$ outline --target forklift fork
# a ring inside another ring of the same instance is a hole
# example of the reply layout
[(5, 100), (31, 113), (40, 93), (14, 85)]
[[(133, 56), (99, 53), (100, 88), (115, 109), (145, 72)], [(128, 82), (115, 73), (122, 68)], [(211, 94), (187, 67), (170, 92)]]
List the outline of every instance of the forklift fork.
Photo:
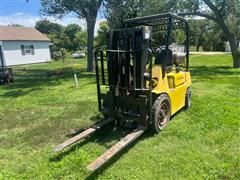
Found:
[[(131, 143), (139, 137), (145, 132), (146, 128), (147, 127), (141, 126), (140, 126), (134, 130), (130, 133), (128, 134), (103, 154), (99, 157), (93, 162), (86, 167), (91, 171), (94, 171), (101, 167), (104, 164), (120, 151)], [(95, 125), (87, 129), (81, 133), (56, 146), (53, 150), (56, 152), (58, 152), (66, 148), (82, 139), (87, 137), (95, 132), (99, 129), (113, 121), (113, 119), (110, 119), (110, 118), (106, 120), (98, 123)]]
[(56, 146), (53, 150), (54, 152), (58, 152), (71, 145), (81, 140), (82, 139), (83, 139), (94, 133), (99, 129), (108, 124), (111, 122), (112, 122), (113, 119), (109, 118), (110, 119), (107, 119), (96, 124), (89, 128), (77, 135)]
[(93, 162), (87, 166), (88, 170), (93, 171), (97, 170), (100, 167), (104, 164), (120, 151), (131, 143), (139, 137), (145, 132), (146, 128), (142, 126), (139, 127), (130, 133), (128, 134), (122, 139), (114, 145), (108, 150), (103, 154), (100, 156)]

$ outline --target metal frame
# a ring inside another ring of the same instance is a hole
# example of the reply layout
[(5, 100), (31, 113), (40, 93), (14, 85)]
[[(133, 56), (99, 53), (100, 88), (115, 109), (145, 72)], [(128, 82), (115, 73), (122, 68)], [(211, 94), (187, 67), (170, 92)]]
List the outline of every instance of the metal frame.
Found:
[(186, 22), (188, 22), (183, 18), (181, 17), (171, 13), (161, 13), (163, 14), (158, 14), (149, 16), (139, 17), (125, 20), (124, 23), (124, 24), (129, 25), (129, 24), (133, 24), (137, 23), (138, 24), (142, 24), (144, 22), (152, 22), (160, 20), (164, 18), (172, 17), (173, 18), (179, 21)]
[[(169, 47), (170, 40), (171, 38), (171, 34), (172, 30), (175, 30), (180, 29), (184, 30), (186, 37), (185, 45), (186, 55), (186, 70), (190, 69), (189, 68), (189, 25), (187, 20), (174, 14), (170, 13), (162, 13), (164, 14), (160, 14), (149, 16), (140, 17), (136, 18), (128, 19), (124, 21), (124, 27), (126, 28), (144, 25), (156, 27), (157, 26), (163, 27), (159, 29), (155, 29), (155, 31), (162, 31), (167, 30), (166, 47)], [(166, 60), (168, 55), (169, 54), (166, 54)]]
[[(102, 98), (101, 87), (99, 86), (104, 85), (105, 85), (105, 81), (104, 68), (104, 61), (103, 50), (98, 49), (95, 51), (94, 58), (95, 62), (95, 66), (96, 82), (97, 89), (98, 103), (98, 110), (101, 111), (102, 111), (101, 100)], [(99, 73), (98, 58), (99, 52), (100, 54), (101, 69), (102, 85), (100, 82)]]

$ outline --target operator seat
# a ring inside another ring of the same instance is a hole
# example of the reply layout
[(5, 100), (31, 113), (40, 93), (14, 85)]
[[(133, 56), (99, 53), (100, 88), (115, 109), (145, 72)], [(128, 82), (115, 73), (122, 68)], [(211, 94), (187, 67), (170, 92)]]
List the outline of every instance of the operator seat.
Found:
[(166, 66), (172, 66), (172, 63), (173, 53), (171, 49), (167, 49), (169, 50), (162, 50), (159, 52), (157, 52), (155, 60), (155, 63), (153, 64), (159, 64), (164, 65), (165, 63), (164, 61), (166, 57), (167, 51), (168, 53), (168, 58), (167, 56)]

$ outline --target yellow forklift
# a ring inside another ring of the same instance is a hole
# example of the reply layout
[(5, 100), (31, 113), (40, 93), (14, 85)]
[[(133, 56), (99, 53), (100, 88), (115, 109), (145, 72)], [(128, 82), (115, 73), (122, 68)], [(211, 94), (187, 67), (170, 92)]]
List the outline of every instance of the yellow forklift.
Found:
[[(191, 79), (189, 69), (189, 26), (187, 21), (180, 17), (170, 13), (164, 13), (150, 16), (135, 18), (124, 21), (124, 28), (115, 30), (110, 30), (107, 36), (108, 42), (106, 50), (102, 49), (98, 49), (95, 54), (96, 79), (99, 111), (104, 115), (105, 119), (79, 134), (71, 138), (65, 142), (55, 147), (55, 151), (59, 151), (68, 146), (88, 136), (110, 122), (115, 121), (117, 125), (133, 129), (133, 131), (126, 136), (88, 166), (88, 169), (93, 171), (97, 169), (122, 149), (136, 139), (147, 130), (158, 133), (165, 128), (169, 121), (171, 116), (181, 109), (190, 107), (191, 93)], [(185, 40), (181, 46), (174, 44), (175, 39), (174, 34), (175, 31), (183, 31)], [(104, 92), (103, 88), (107, 89)]]

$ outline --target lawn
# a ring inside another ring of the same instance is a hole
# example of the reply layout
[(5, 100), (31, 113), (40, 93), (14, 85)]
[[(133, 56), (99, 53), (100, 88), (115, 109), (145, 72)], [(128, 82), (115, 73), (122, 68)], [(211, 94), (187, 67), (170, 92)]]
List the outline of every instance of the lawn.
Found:
[[(85, 167), (126, 134), (124, 130), (119, 129), (115, 132), (112, 126), (107, 127), (92, 137), (61, 153), (57, 154), (51, 151), (55, 145), (67, 139), (66, 134), (72, 129), (85, 128), (101, 118), (97, 110), (97, 104), (95, 80), (95, 74), (85, 72), (85, 60), (67, 60), (65, 64), (58, 62), (44, 64), (23, 66), (14, 68), (15, 78), (15, 83), (0, 87), (0, 164), (1, 172), (0, 179), (57, 179), (61, 178), (68, 179), (92, 179), (96, 178), (103, 179), (240, 179), (240, 70), (231, 68), (231, 55), (220, 55), (204, 56), (196, 55), (191, 57), (191, 69), (193, 85), (192, 107), (186, 111), (182, 111), (173, 117), (168, 126), (164, 131), (156, 135), (147, 132), (136, 142), (118, 155), (97, 172), (91, 173)], [(74, 87), (73, 74), (76, 70), (79, 80), (79, 88)]]

